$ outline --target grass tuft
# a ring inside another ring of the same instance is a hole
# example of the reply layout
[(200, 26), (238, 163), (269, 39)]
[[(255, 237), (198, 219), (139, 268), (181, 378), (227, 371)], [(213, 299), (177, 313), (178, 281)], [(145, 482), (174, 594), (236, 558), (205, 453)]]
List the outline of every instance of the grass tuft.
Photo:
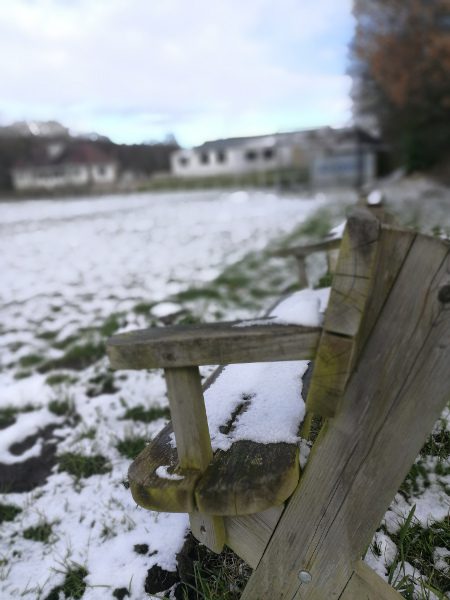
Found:
[(76, 453), (64, 453), (58, 457), (58, 471), (64, 471), (74, 476), (76, 479), (87, 478), (97, 474), (104, 474), (110, 471), (111, 467), (105, 457), (101, 455), (95, 455), (87, 456)]
[(26, 539), (44, 543), (48, 542), (48, 540), (52, 532), (52, 526), (48, 523), (44, 522), (36, 526), (27, 528), (23, 532), (23, 537)]
[(19, 359), (19, 363), (21, 367), (25, 368), (29, 368), (37, 365), (41, 363), (42, 363), (43, 359), (41, 355), (35, 354), (29, 354), (24, 356), (23, 356)]
[(85, 344), (81, 344), (71, 347), (61, 358), (50, 360), (45, 363), (38, 369), (42, 374), (54, 369), (65, 369), (82, 370), (90, 366), (105, 356), (105, 347), (103, 343), (88, 342)]
[(208, 552), (206, 556), (202, 560), (194, 561), (193, 568), (193, 579), (192, 584), (186, 582), (182, 584), (181, 591), (183, 600), (238, 600), (241, 596), (243, 590), (251, 573), (251, 569), (235, 554), (230, 550), (225, 550), (222, 554), (218, 555)]
[(158, 419), (163, 418), (167, 419), (170, 418), (170, 411), (168, 407), (152, 407), (147, 409), (142, 405), (138, 405), (127, 409), (122, 419), (128, 419), (136, 421), (140, 421), (145, 423), (149, 423)]
[(3, 429), (11, 425), (15, 423), (17, 410), (12, 407), (6, 407), (0, 409), (0, 429)]
[(72, 383), (76, 380), (73, 377), (67, 374), (61, 373), (54, 373), (56, 374), (49, 375), (46, 379), (46, 384), (52, 386), (56, 386), (61, 385), (67, 383)]
[[(389, 582), (408, 599), (416, 598), (415, 586), (428, 590), (422, 598), (430, 597), (429, 590), (439, 597), (447, 594), (450, 590), (450, 565), (443, 569), (440, 565), (436, 566), (434, 556), (436, 548), (450, 548), (450, 516), (441, 522), (435, 522), (424, 528), (413, 520), (415, 507), (414, 506), (397, 533), (391, 536), (398, 549), (397, 554), (389, 570)], [(417, 576), (413, 579), (406, 573), (405, 564), (410, 563), (417, 571)]]
[(73, 411), (73, 404), (67, 400), (53, 400), (49, 402), (48, 407), (49, 411), (58, 416), (63, 416), (71, 414)]
[(8, 521), (13, 521), (18, 514), (22, 512), (22, 509), (14, 505), (6, 504), (0, 504), (0, 523)]
[(128, 437), (124, 439), (119, 441), (116, 446), (117, 450), (125, 457), (132, 460), (137, 457), (140, 452), (146, 447), (147, 441), (145, 438), (136, 436), (138, 437)]
[(65, 578), (63, 584), (52, 589), (45, 599), (46, 600), (59, 600), (62, 592), (64, 598), (77, 600), (81, 599), (84, 594), (87, 585), (84, 579), (88, 576), (88, 571), (80, 565), (74, 564), (70, 568), (69, 566), (65, 572)]

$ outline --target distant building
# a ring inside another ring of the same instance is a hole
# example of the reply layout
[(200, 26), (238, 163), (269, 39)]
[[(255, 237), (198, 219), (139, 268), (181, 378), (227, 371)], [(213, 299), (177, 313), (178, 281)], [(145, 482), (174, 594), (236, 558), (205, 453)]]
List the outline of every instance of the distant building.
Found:
[(380, 141), (359, 128), (334, 129), (327, 127), (317, 129), (269, 135), (224, 139), (206, 142), (199, 147), (178, 150), (171, 155), (171, 170), (173, 175), (180, 177), (196, 177), (230, 175), (242, 175), (247, 173), (293, 169), (302, 170), (306, 172), (311, 183), (317, 186), (340, 184), (352, 185), (370, 183), (377, 176), (377, 156), (381, 148)]
[(108, 156), (96, 146), (86, 141), (78, 142), (67, 145), (63, 142), (56, 141), (46, 145), (33, 155), (30, 159), (19, 162), (12, 170), (11, 174), (14, 188), (18, 191), (47, 190), (78, 188), (110, 188), (117, 180), (117, 163)]

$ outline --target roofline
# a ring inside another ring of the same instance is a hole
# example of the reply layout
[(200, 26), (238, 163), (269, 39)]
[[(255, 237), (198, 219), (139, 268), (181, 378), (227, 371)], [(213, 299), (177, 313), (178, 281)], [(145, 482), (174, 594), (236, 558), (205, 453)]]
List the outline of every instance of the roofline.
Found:
[(184, 151), (202, 151), (206, 145), (225, 143), (229, 140), (231, 146), (235, 144), (243, 143), (250, 140), (255, 140), (272, 137), (278, 137), (286, 135), (291, 135), (324, 131), (330, 131), (338, 133), (350, 130), (360, 131), (368, 135), (376, 141), (381, 141), (369, 131), (358, 125), (338, 127), (333, 127), (326, 125), (324, 126), (299, 130), (281, 131), (273, 133), (262, 134), (251, 136), (241, 136), (229, 138), (221, 138), (213, 140), (208, 140), (197, 146), (193, 146), (189, 148), (179, 148), (173, 153), (181, 153)]

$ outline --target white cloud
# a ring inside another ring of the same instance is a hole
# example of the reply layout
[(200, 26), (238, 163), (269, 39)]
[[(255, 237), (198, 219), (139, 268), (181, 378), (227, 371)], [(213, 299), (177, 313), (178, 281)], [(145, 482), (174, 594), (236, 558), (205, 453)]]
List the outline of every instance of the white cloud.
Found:
[(113, 136), (138, 140), (173, 131), (187, 142), (199, 142), (205, 137), (251, 133), (250, 129), (266, 130), (330, 122), (334, 124), (348, 117), (348, 81), (344, 74), (345, 45), (350, 25), (350, 0), (279, 0), (276, 5), (268, 0), (229, 1), (195, 0), (127, 0), (67, 1), (57, 0), (17, 0), (4, 4), (0, 17), (0, 74), (2, 85), (3, 117), (56, 117), (75, 127), (102, 129)]

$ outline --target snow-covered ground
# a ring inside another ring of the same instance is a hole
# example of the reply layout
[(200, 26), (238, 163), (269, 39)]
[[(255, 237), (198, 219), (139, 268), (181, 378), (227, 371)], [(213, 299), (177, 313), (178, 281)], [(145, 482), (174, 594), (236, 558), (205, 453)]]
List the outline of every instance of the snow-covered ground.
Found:
[[(168, 415), (165, 388), (161, 372), (110, 372), (104, 353), (104, 339), (115, 332), (164, 323), (171, 318), (191, 318), (190, 310), (200, 287), (212, 302), (197, 305), (203, 318), (258, 317), (253, 307), (265, 305), (260, 288), (252, 288), (254, 304), (247, 302), (241, 277), (261, 276), (256, 256), (272, 241), (281, 239), (320, 209), (332, 211), (331, 226), (342, 220), (342, 208), (323, 197), (313, 199), (287, 198), (261, 192), (191, 192), (40, 201), (0, 204), (0, 499), (0, 598), (57, 599), (59, 585), (63, 595), (78, 588), (76, 597), (90, 600), (120, 598), (143, 599), (146, 573), (155, 564), (170, 572), (176, 569), (175, 555), (182, 545), (188, 526), (186, 515), (154, 514), (136, 507), (123, 484), (131, 457), (162, 428)], [(393, 502), (365, 560), (384, 577), (397, 584), (410, 576), (419, 581), (420, 572), (407, 560), (398, 560), (399, 534), (414, 506), (415, 535), (421, 536), (432, 522), (443, 522), (449, 512), (450, 470), (442, 449), (449, 442), (450, 414), (448, 410), (436, 427), (429, 451), (418, 458), (415, 469)], [(435, 193), (434, 211), (422, 202), (422, 192), (430, 196), (429, 185), (405, 185), (385, 188), (388, 198), (409, 223), (431, 230), (439, 224), (444, 233), (450, 222), (445, 217), (449, 197), (440, 190)], [(448, 570), (449, 551), (444, 542), (436, 546), (431, 563), (443, 573)], [(285, 260), (277, 259), (266, 273), (274, 285), (282, 286)], [(218, 302), (214, 292), (226, 283), (234, 302)], [(421, 596), (419, 582), (412, 597), (433, 600), (441, 597), (428, 590)], [(252, 256), (239, 271), (233, 267), (252, 252)]]
[[(0, 464), (1, 497), (0, 598), (44, 598), (81, 566), (86, 570), (84, 599), (111, 598), (115, 589), (127, 588), (132, 599), (142, 599), (145, 574), (154, 563), (169, 571), (175, 569), (175, 555), (182, 545), (188, 523), (185, 515), (152, 514), (136, 507), (123, 484), (130, 460), (118, 448), (123, 441), (151, 439), (166, 421), (135, 413), (153, 407), (161, 409), (167, 405), (161, 373), (136, 372), (109, 375), (101, 346), (104, 338), (119, 327), (128, 329), (147, 325), (149, 308), (154, 304), (155, 319), (178, 307), (161, 302), (181, 291), (213, 280), (225, 267), (241, 259), (248, 252), (264, 248), (270, 240), (286, 234), (324, 204), (322, 199), (281, 198), (267, 193), (202, 193), (121, 196), (70, 200), (33, 201), (0, 205), (0, 419)], [(84, 457), (98, 457), (95, 466), (76, 463)], [(47, 456), (47, 468), (40, 475), (36, 465)], [(148, 546), (142, 555), (134, 549)]]

